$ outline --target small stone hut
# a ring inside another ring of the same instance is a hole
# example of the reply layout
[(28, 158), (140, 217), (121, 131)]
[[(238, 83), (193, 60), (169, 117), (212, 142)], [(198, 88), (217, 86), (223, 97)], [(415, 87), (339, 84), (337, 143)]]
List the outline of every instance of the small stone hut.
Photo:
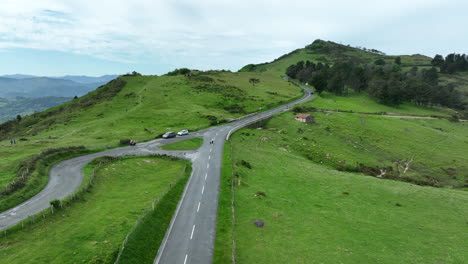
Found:
[(295, 119), (301, 122), (306, 123), (314, 123), (315, 121), (314, 116), (313, 116), (309, 114), (304, 114), (300, 113), (295, 115)]

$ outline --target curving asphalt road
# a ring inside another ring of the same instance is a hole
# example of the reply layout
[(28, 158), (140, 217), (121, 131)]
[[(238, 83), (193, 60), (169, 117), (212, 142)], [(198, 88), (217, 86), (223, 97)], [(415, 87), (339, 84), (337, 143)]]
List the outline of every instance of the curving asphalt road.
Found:
[[(185, 188), (182, 199), (180, 201), (154, 263), (186, 264), (193, 263), (199, 264), (212, 263), (216, 224), (219, 190), (221, 162), (224, 142), (234, 131), (283, 111), (287, 111), (294, 105), (301, 103), (310, 99), (313, 95), (311, 91), (305, 87), (301, 86), (305, 94), (301, 99), (221, 126), (213, 127), (193, 133), (187, 136), (170, 139), (159, 139), (144, 143), (140, 143), (133, 147), (125, 147), (87, 155), (60, 162), (51, 169), (49, 181), (46, 187), (38, 194), (29, 200), (15, 207), (0, 214), (0, 230), (5, 229), (17, 223), (31, 215), (34, 215), (49, 207), (49, 201), (56, 199), (62, 199), (71, 194), (79, 187), (83, 179), (82, 168), (89, 162), (97, 157), (110, 156), (165, 154), (192, 160), (193, 167), (192, 174)], [(194, 137), (200, 137), (204, 139), (203, 144), (199, 149), (190, 151), (165, 151), (158, 148), (159, 146)]]

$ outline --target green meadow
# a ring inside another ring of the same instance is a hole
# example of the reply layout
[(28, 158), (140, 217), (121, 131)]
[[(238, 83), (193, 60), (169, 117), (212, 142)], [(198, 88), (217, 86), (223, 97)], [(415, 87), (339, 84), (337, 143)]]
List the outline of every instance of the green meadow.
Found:
[[(466, 227), (468, 215), (468, 193), (465, 191), (416, 185), (399, 181), (380, 179), (361, 174), (342, 172), (308, 159), (293, 147), (297, 142), (315, 148), (335, 148), (335, 146), (320, 146), (332, 141), (329, 137), (325, 142), (320, 141), (321, 134), (295, 135), (294, 127), (283, 134), (280, 130), (261, 130), (243, 129), (232, 137), (232, 160), (234, 168), (235, 196), (235, 227), (233, 231), (236, 243), (236, 263), (463, 263), (468, 257), (464, 241), (468, 235)], [(216, 247), (225, 252), (217, 252), (218, 257), (224, 261), (218, 263), (230, 263), (230, 246), (217, 242)], [(292, 118), (286, 114), (270, 121), (268, 126), (272, 127)], [(347, 153), (351, 148), (344, 143), (341, 148), (347, 156), (342, 158), (351, 158), (364, 150)], [(229, 241), (232, 230), (227, 223), (223, 232), (225, 240)], [(264, 228), (253, 225), (256, 220), (264, 221)], [(230, 216), (224, 216), (222, 221), (230, 221)], [(228, 188), (230, 181), (222, 181), (224, 185)], [(221, 195), (230, 197), (230, 193), (226, 191)], [(299, 138), (309, 136), (308, 142)], [(406, 121), (395, 120), (406, 125)], [(325, 121), (319, 117), (319, 122)]]
[[(170, 188), (170, 184), (179, 178), (184, 172), (185, 162), (153, 157), (132, 157), (104, 165), (98, 169), (94, 183), (89, 192), (85, 193), (81, 200), (74, 202), (72, 206), (57, 210), (55, 214), (33, 225), (26, 226), (21, 230), (0, 237), (0, 263), (113, 263), (124, 239), (137, 220), (146, 210), (150, 208), (155, 198)], [(88, 178), (93, 169), (91, 164), (83, 169)], [(157, 248), (152, 252), (155, 257)], [(168, 212), (169, 221), (172, 213)]]

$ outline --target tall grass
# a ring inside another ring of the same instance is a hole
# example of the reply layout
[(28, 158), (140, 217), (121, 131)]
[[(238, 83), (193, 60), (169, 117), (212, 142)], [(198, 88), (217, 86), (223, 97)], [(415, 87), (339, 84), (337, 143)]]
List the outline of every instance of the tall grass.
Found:
[(223, 152), (223, 157), (222, 161), (221, 174), (220, 191), (218, 205), (218, 209), (215, 244), (214, 249), (214, 258), (213, 263), (224, 264), (233, 263), (235, 257), (233, 249), (233, 210), (232, 190), (233, 174), (231, 156), (231, 141), (226, 141)]

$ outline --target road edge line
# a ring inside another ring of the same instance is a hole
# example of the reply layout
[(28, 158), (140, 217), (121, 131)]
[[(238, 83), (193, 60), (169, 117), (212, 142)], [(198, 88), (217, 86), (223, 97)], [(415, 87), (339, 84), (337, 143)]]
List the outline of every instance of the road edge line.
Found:
[(162, 243), (158, 250), (156, 257), (153, 263), (154, 264), (159, 264), (160, 261), (165, 248), (169, 237), (171, 233), (176, 219), (179, 213), (182, 204), (185, 199), (188, 188), (192, 181), (195, 170), (194, 171), (192, 167), (192, 172), (190, 176), (190, 178), (184, 189), (183, 195), (182, 195), (181, 199), (180, 199), (175, 212), (171, 220), (170, 225), (165, 235)]

